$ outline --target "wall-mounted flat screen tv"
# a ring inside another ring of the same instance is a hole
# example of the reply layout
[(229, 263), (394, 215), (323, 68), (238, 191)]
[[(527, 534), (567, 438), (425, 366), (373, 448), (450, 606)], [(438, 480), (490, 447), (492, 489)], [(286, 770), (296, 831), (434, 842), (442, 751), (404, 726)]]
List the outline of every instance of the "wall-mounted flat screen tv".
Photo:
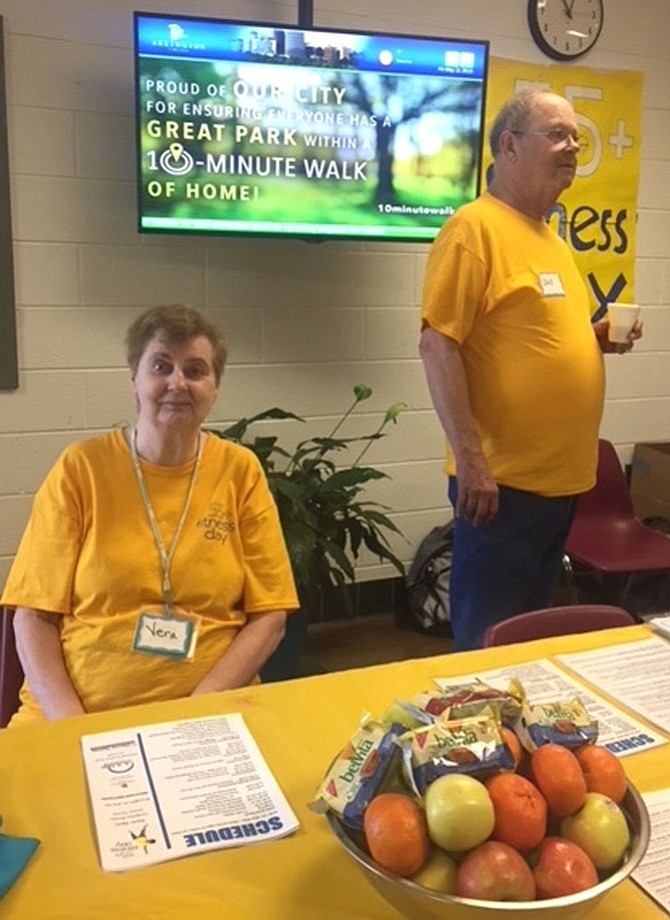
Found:
[(453, 211), (479, 193), (488, 42), (312, 28), (170, 15), (135, 13), (135, 48), (139, 231), (160, 232), (291, 236), (310, 239), (339, 238), (430, 241)]

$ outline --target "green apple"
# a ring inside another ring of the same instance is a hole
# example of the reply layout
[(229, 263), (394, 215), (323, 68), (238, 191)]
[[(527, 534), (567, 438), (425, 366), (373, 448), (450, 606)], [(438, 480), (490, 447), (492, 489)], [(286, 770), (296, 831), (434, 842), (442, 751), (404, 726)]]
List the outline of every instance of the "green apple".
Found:
[(436, 847), (432, 847), (428, 857), (421, 869), (409, 879), (415, 883), (436, 892), (451, 894), (455, 893), (457, 865), (454, 859), (442, 850)]
[(560, 826), (560, 834), (580, 846), (592, 860), (597, 869), (604, 870), (611, 869), (619, 863), (630, 843), (630, 834), (626, 818), (617, 804), (607, 796), (594, 792), (588, 792), (583, 806), (575, 814), (563, 819)]
[(464, 774), (447, 774), (438, 778), (428, 786), (424, 798), (425, 813), (430, 837), (434, 843), (448, 851), (460, 852), (474, 848), (485, 841), (493, 830), (495, 819), (493, 803), (485, 786), (478, 780)]

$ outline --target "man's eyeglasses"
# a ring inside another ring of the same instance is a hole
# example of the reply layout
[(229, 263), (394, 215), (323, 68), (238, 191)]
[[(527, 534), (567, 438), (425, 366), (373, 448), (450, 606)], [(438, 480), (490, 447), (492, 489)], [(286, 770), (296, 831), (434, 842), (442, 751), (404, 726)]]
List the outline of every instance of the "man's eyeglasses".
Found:
[(557, 127), (543, 131), (527, 131), (511, 130), (511, 133), (517, 136), (522, 136), (526, 134), (533, 134), (543, 136), (547, 138), (553, 145), (565, 144), (569, 141), (579, 149), (585, 146), (585, 139), (576, 132), (573, 132), (566, 129)]

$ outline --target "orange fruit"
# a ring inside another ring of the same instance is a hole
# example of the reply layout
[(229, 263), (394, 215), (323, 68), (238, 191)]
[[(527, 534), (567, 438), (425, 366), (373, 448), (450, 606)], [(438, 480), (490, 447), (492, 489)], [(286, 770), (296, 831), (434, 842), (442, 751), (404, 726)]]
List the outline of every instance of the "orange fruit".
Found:
[(515, 766), (514, 769), (519, 769), (524, 756), (524, 750), (518, 737), (514, 731), (507, 727), (503, 726), (501, 729), (501, 733), (503, 740), (510, 750), (514, 759)]
[(495, 822), (492, 834), (493, 838), (507, 844), (523, 854), (538, 846), (545, 837), (547, 826), (547, 804), (539, 790), (530, 781), (514, 772), (496, 774), (485, 783), (494, 807)]
[(411, 876), (420, 869), (428, 856), (429, 848), (429, 840), (425, 816), (422, 810), (413, 799), (400, 793), (389, 792), (380, 794), (371, 800), (364, 814), (364, 831), (366, 842), (372, 858), (384, 868), (404, 877)]
[(604, 746), (595, 745), (586, 745), (576, 750), (575, 754), (581, 766), (586, 782), (587, 791), (600, 793), (606, 795), (618, 804), (622, 801), (626, 792), (627, 784), (626, 775), (619, 759)]
[(573, 814), (584, 804), (587, 792), (586, 781), (580, 764), (575, 754), (563, 745), (548, 743), (541, 746), (531, 754), (530, 763), (533, 780), (546, 800), (551, 817), (561, 818)]

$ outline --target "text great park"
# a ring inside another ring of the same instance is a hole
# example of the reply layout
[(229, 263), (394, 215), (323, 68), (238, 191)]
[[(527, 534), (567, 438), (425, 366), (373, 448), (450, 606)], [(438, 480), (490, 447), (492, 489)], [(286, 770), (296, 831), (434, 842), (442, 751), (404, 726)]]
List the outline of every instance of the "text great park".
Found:
[[(151, 138), (165, 138), (171, 140), (221, 141), (224, 137), (226, 129), (230, 127), (222, 123), (194, 122), (180, 122), (169, 120), (163, 122), (157, 119), (147, 121), (146, 131)], [(233, 133), (236, 142), (247, 141), (254, 143), (279, 144), (290, 146), (298, 143), (295, 137), (297, 128), (265, 128), (236, 124)]]

